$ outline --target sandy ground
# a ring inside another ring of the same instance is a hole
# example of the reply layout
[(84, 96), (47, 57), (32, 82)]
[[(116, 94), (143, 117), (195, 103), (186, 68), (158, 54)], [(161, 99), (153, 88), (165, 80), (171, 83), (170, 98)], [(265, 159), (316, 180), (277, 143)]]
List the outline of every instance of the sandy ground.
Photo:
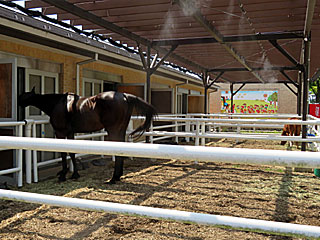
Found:
[[(108, 185), (104, 182), (111, 177), (113, 169), (111, 161), (106, 160), (106, 166), (94, 166), (89, 162), (87, 169), (80, 171), (81, 178), (77, 180), (68, 180), (64, 183), (58, 183), (56, 178), (25, 186), (17, 190), (32, 192), (113, 202), (214, 214), (320, 226), (320, 180), (311, 173), (296, 172), (282, 167), (211, 163), (200, 163), (169, 160), (134, 159), (126, 161), (125, 166), (124, 176), (121, 182), (115, 185)], [(7, 239), (181, 239), (195, 240), (206, 239), (305, 239), (297, 236), (285, 236), (219, 227), (145, 218), (140, 217), (88, 211), (1, 200), (0, 205), (0, 239)], [(221, 140), (217, 142), (211, 142), (207, 146), (238, 147), (273, 149), (286, 149), (277, 142), (243, 141), (238, 142), (226, 140)]]

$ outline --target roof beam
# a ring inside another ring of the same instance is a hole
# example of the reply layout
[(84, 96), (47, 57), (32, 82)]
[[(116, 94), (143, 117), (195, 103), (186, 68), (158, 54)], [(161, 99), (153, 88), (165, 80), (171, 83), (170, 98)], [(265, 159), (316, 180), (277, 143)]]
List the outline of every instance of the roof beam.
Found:
[(265, 83), (266, 81), (261, 77), (259, 73), (253, 72), (251, 67), (249, 66), (244, 57), (237, 52), (230, 43), (227, 43), (223, 41), (224, 36), (209, 22), (206, 19), (201, 13), (199, 9), (194, 5), (193, 1), (183, 0), (175, 0), (175, 1), (180, 7), (185, 12), (190, 12), (194, 19), (208, 31), (231, 55), (241, 64), (257, 78), (260, 82)]
[[(108, 29), (127, 38), (135, 41), (146, 46), (151, 46), (151, 41), (131, 32), (124, 28), (118, 26), (114, 24), (83, 9), (75, 5), (64, 0), (44, 0), (42, 1), (77, 16), (90, 22), (100, 26), (106, 29)], [(174, 53), (171, 53), (170, 56), (171, 57), (182, 63), (202, 71), (206, 70), (204, 67)], [(168, 50), (157, 46), (153, 46), (153, 50), (154, 49), (164, 54), (167, 54)]]
[(285, 82), (284, 84), (291, 92), (297, 96), (298, 94), (298, 92), (293, 90), (288, 84), (288, 83)]
[[(300, 69), (304, 66), (299, 65), (297, 66), (284, 66), (276, 67), (278, 66), (266, 67), (255, 67), (251, 68), (251, 71), (283, 71), (302, 70)], [(246, 68), (215, 68), (213, 69), (209, 69), (208, 72), (227, 72), (244, 71), (250, 71)]]
[(279, 51), (290, 61), (294, 64), (297, 65), (299, 65), (299, 62), (284, 49), (278, 44), (277, 40), (269, 40), (270, 43)]
[[(273, 40), (292, 39), (303, 38), (303, 31), (297, 31), (295, 32), (270, 32), (254, 34), (244, 35), (224, 36), (223, 38), (223, 42), (241, 42), (254, 41), (269, 40), (269, 41)], [(175, 39), (171, 39), (157, 40), (152, 42), (153, 47), (154, 46), (160, 46), (181, 45), (201, 44), (210, 43), (218, 43), (218, 42), (215, 38), (209, 37), (204, 37), (202, 38), (189, 38)]]
[(296, 82), (294, 82), (282, 69), (281, 71), (280, 70), (281, 74), (293, 84), (294, 84), (297, 89), (299, 86)]

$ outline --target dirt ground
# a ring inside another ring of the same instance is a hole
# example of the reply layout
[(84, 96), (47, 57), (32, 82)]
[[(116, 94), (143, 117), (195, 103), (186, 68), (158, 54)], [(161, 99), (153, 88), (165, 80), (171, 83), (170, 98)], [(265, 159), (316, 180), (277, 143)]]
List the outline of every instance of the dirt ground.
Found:
[[(111, 160), (106, 160), (106, 166), (95, 166), (89, 162), (88, 168), (80, 171), (81, 178), (77, 180), (68, 180), (64, 183), (58, 183), (56, 178), (25, 186), (17, 190), (40, 193), (97, 200), (195, 212), (293, 223), (320, 226), (320, 179), (310, 172), (297, 172), (282, 167), (211, 163), (200, 163), (171, 160), (134, 159), (125, 161), (124, 177), (121, 182), (115, 185), (108, 185), (104, 182), (111, 177), (113, 169)], [(1, 200), (0, 205), (0, 239), (136, 239), (185, 239), (189, 240), (212, 239), (305, 239), (297, 236), (281, 236), (273, 234), (194, 224), (107, 213), (95, 212)], [(211, 142), (207, 146), (259, 148), (270, 149), (286, 149), (277, 142), (245, 141), (220, 140), (216, 142)]]

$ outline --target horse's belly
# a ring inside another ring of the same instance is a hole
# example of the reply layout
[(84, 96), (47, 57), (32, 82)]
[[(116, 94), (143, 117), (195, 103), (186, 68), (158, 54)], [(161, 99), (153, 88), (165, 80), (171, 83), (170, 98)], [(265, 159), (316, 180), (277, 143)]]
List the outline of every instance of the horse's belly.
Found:
[(74, 123), (73, 125), (74, 127), (74, 131), (79, 133), (83, 133), (90, 132), (98, 131), (104, 128), (104, 127), (100, 121), (100, 120), (96, 114), (86, 114), (78, 118), (77, 119)]

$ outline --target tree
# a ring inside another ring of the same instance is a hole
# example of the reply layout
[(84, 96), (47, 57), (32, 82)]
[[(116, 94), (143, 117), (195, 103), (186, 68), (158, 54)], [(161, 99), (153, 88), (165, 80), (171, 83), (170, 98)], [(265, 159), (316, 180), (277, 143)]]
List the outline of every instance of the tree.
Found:
[(313, 92), (315, 94), (316, 98), (316, 103), (320, 103), (320, 77), (318, 77), (317, 80), (313, 81), (309, 81), (309, 90)]
[(276, 108), (276, 106), (278, 99), (277, 92), (274, 92), (273, 94), (268, 97), (268, 101), (269, 101), (271, 105), (273, 101), (273, 103), (275, 108)]

